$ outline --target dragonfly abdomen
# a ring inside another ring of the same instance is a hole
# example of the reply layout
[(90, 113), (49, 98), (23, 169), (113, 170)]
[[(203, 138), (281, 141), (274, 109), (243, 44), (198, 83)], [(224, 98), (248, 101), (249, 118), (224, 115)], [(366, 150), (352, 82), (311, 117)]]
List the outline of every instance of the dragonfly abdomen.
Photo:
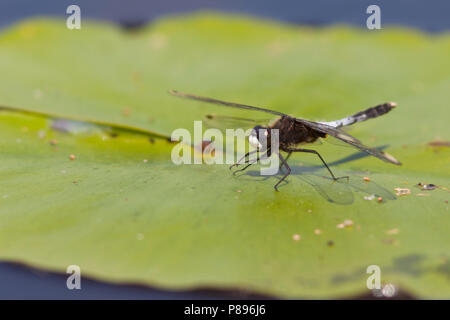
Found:
[(365, 121), (369, 119), (375, 118), (385, 114), (392, 110), (396, 105), (394, 102), (390, 102), (382, 104), (367, 109), (350, 116), (338, 120), (327, 122), (319, 122), (336, 128), (337, 128), (354, 124), (355, 123)]

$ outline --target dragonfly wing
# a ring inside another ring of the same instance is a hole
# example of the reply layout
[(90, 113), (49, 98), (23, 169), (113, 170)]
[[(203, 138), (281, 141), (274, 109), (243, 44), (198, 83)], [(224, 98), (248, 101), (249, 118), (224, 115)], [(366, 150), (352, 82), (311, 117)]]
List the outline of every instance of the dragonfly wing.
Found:
[(286, 116), (286, 114), (271, 110), (259, 107), (246, 105), (237, 103), (229, 102), (211, 98), (199, 96), (191, 94), (180, 92), (175, 90), (171, 90), (168, 92), (172, 95), (183, 98), (209, 103), (235, 108), (251, 110), (259, 111), (279, 116)]
[(227, 129), (246, 129), (255, 127), (257, 125), (265, 126), (273, 119), (250, 119), (238, 117), (229, 116), (221, 115), (209, 114), (204, 117), (203, 121), (207, 127), (220, 129), (224, 131)]
[(363, 151), (380, 159), (384, 161), (392, 163), (398, 165), (402, 164), (391, 155), (382, 151), (366, 146), (360, 141), (354, 137), (347, 133), (343, 131), (322, 123), (319, 123), (302, 119), (295, 119), (299, 122), (310, 127), (315, 130), (329, 135), (347, 143), (358, 149)]

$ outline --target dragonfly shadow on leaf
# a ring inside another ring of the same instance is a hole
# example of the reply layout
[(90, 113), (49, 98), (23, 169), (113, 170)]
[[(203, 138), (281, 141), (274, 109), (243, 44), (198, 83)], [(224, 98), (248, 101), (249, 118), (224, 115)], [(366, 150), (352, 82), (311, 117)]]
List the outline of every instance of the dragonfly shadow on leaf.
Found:
[[(329, 202), (342, 205), (348, 205), (354, 203), (354, 192), (359, 192), (369, 196), (382, 197), (384, 201), (396, 199), (395, 195), (385, 188), (373, 181), (368, 182), (364, 181), (362, 177), (355, 175), (351, 176), (348, 181), (345, 179), (335, 181), (330, 177), (318, 174), (316, 172), (325, 168), (319, 165), (315, 166), (305, 166), (291, 165), (291, 178), (298, 178), (313, 187), (317, 193)], [(283, 174), (280, 172), (275, 176), (265, 176), (261, 175), (259, 170), (249, 170), (236, 176), (240, 177), (245, 176), (253, 178), (245, 180), (262, 181), (275, 177), (278, 179)], [(328, 164), (331, 167), (357, 160), (370, 156), (362, 152), (356, 153)], [(382, 150), (388, 146), (382, 146), (376, 149)], [(285, 179), (284, 184), (290, 184)], [(255, 180), (255, 176), (261, 178)]]

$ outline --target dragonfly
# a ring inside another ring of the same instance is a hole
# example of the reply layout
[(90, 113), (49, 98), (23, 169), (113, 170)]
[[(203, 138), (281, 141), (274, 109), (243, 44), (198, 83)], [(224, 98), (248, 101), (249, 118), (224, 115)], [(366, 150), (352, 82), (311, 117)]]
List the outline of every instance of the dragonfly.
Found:
[[(391, 155), (380, 150), (366, 146), (361, 141), (340, 129), (354, 124), (371, 119), (376, 118), (387, 113), (397, 106), (395, 102), (389, 102), (383, 103), (338, 120), (326, 122), (317, 122), (291, 116), (287, 114), (273, 110), (265, 108), (220, 100), (181, 92), (174, 90), (170, 90), (169, 93), (178, 97), (234, 108), (257, 111), (277, 116), (277, 119), (269, 124), (261, 126), (260, 124), (254, 126), (249, 136), (249, 143), (257, 149), (247, 153), (239, 160), (229, 168), (237, 167), (241, 165), (246, 165), (233, 173), (243, 171), (259, 161), (260, 157), (250, 160), (250, 155), (258, 151), (270, 156), (271, 152), (270, 138), (273, 130), (277, 128), (279, 143), (278, 149), (288, 154), (284, 157), (279, 151), (277, 154), (280, 160), (280, 168), (284, 167), (285, 172), (282, 178), (274, 185), (274, 189), (279, 192), (278, 187), (291, 173), (291, 169), (287, 162), (292, 153), (309, 153), (317, 155), (328, 171), (334, 181), (344, 178), (348, 180), (348, 176), (340, 177), (336, 177), (323, 158), (318, 151), (312, 149), (300, 148), (303, 144), (313, 143), (320, 138), (326, 138), (330, 136), (346, 143), (370, 155), (392, 164), (401, 165), (401, 163)], [(249, 124), (258, 122), (257, 120), (233, 117), (228, 117), (221, 120), (240, 120)], [(206, 118), (213, 119), (215, 116), (209, 114)]]

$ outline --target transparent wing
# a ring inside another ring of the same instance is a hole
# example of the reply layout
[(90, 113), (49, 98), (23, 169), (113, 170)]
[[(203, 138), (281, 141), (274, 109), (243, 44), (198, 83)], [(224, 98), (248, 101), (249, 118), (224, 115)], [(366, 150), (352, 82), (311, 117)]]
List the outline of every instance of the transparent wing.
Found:
[(259, 107), (252, 106), (224, 101), (216, 99), (205, 97), (195, 95), (181, 92), (174, 90), (170, 90), (169, 93), (173, 95), (178, 97), (190, 99), (204, 102), (209, 103), (230, 107), (244, 109), (259, 111), (272, 114), (279, 116), (287, 116), (287, 115), (279, 112)]
[(245, 130), (246, 129), (255, 127), (256, 125), (267, 126), (273, 119), (250, 119), (238, 117), (219, 115), (209, 114), (204, 117), (203, 121), (207, 127), (211, 128), (215, 128), (223, 130), (228, 129), (236, 129), (241, 128)]
[(389, 154), (379, 150), (366, 146), (360, 141), (347, 133), (325, 124), (319, 123), (297, 118), (296, 121), (308, 126), (318, 131), (329, 135), (347, 143), (358, 149), (363, 151), (380, 159), (400, 166), (401, 163)]

